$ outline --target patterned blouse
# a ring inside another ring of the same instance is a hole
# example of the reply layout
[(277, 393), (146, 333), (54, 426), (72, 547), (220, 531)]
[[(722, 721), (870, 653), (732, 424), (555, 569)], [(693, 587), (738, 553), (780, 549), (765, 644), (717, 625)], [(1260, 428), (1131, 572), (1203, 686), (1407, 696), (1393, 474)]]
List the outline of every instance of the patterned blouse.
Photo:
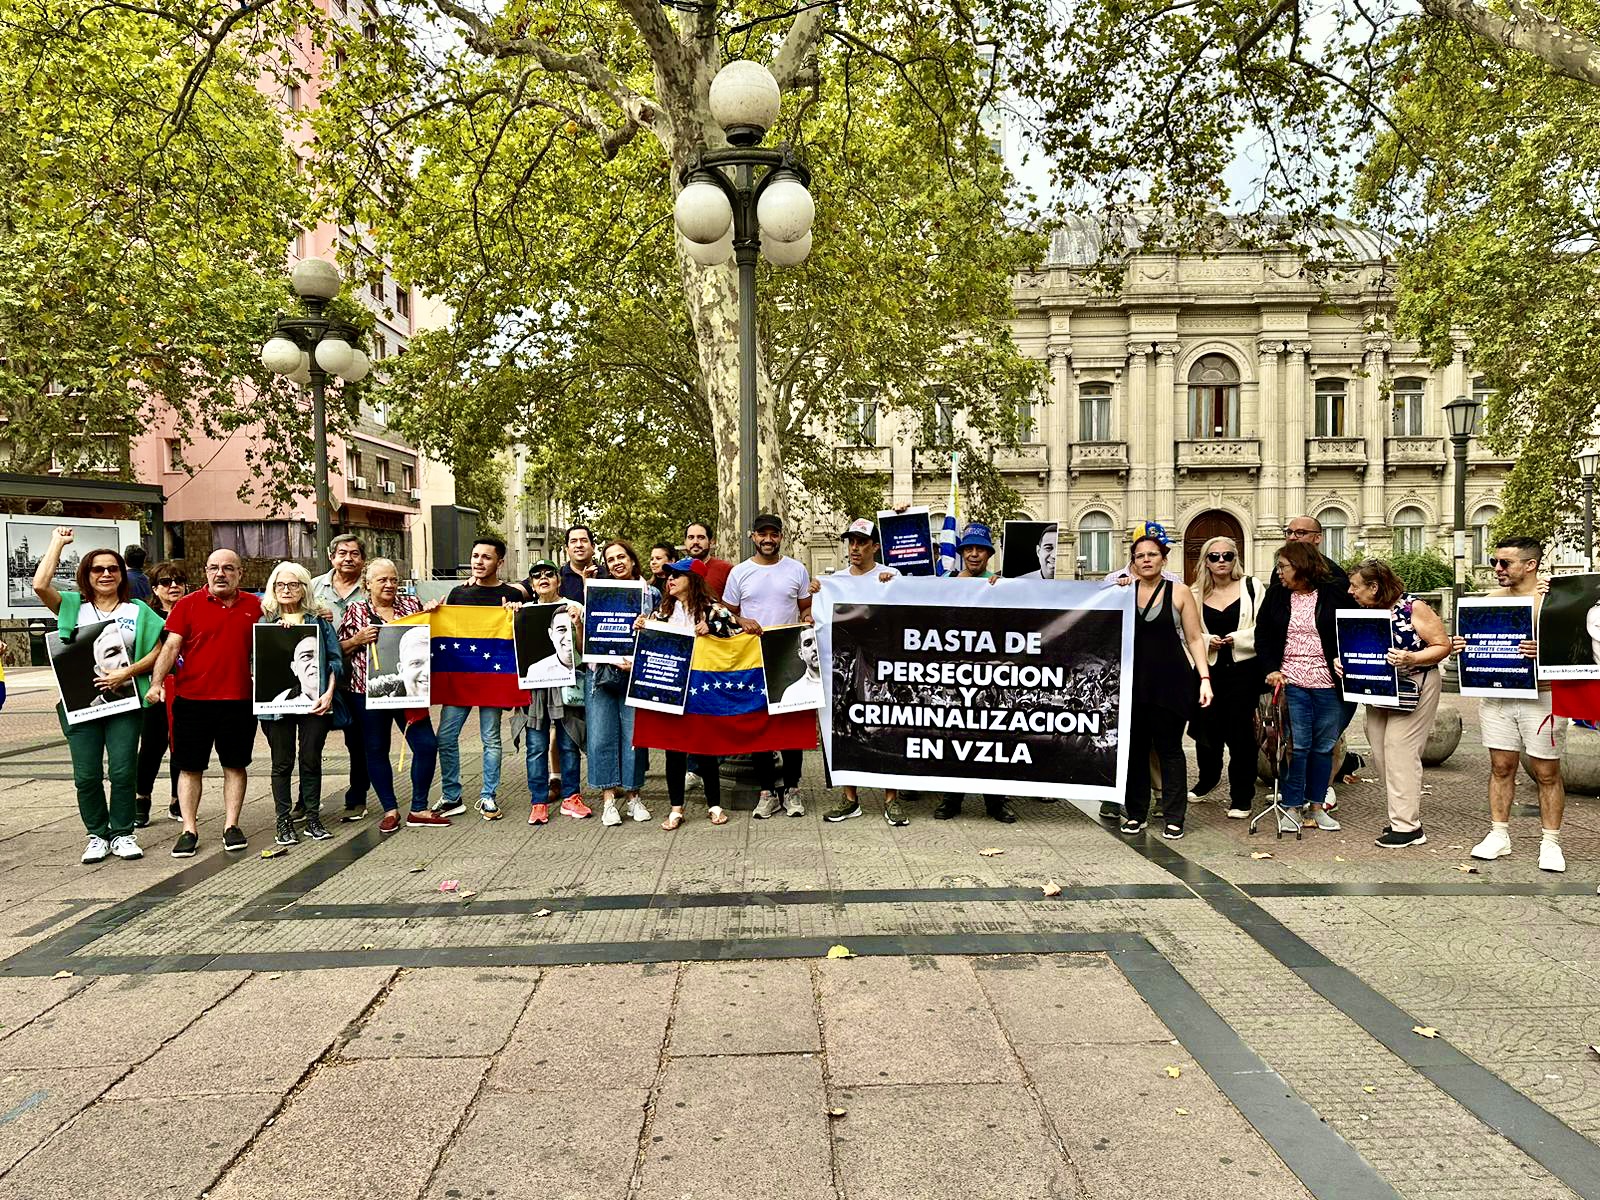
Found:
[(1307, 689), (1328, 689), (1334, 686), (1316, 621), (1317, 591), (1290, 593), (1291, 612), (1281, 670), (1288, 683)]
[[(375, 610), (370, 600), (354, 601), (347, 608), (338, 628), (338, 637), (343, 642), (372, 625), (381, 625), (385, 623)], [(365, 646), (346, 655), (349, 662), (349, 691), (365, 696), (368, 660)], [(422, 609), (420, 602), (413, 596), (397, 594), (394, 604), (394, 615), (396, 619), (420, 613)]]
[[(1428, 643), (1416, 632), (1413, 622), (1413, 608), (1416, 601), (1415, 597), (1408, 593), (1402, 595), (1391, 609), (1391, 622), (1394, 645), (1399, 650), (1419, 652), (1427, 648)], [(1420, 675), (1435, 668), (1431, 665), (1400, 668), (1400, 673), (1407, 676)]]

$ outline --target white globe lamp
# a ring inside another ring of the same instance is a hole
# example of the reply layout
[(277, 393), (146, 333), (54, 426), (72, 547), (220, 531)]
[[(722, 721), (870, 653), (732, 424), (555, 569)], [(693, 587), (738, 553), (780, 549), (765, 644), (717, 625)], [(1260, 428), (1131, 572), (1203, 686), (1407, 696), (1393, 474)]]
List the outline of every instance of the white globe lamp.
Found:
[(291, 381), (302, 387), (311, 383), (311, 359), (309, 354), (302, 353), (300, 364), (286, 376)]
[(329, 300), (338, 295), (342, 285), (340, 273), (333, 263), (321, 258), (306, 258), (295, 264), (291, 272), (291, 284), (297, 295), (305, 299)]
[(723, 264), (733, 255), (733, 232), (731, 224), (726, 233), (714, 243), (702, 244), (685, 239), (683, 245), (690, 258), (700, 266), (711, 267)]
[(688, 242), (708, 245), (719, 241), (731, 226), (733, 214), (729, 199), (717, 185), (703, 180), (691, 180), (679, 193), (674, 206), (675, 222), (679, 231)]
[(340, 374), (347, 383), (358, 383), (367, 376), (371, 367), (371, 361), (365, 352), (357, 348), (352, 348), (350, 365)]
[(777, 82), (765, 65), (749, 60), (729, 62), (719, 70), (710, 85), (709, 102), (712, 115), (734, 145), (755, 145), (777, 121), (781, 106), (781, 92)]
[(280, 375), (289, 375), (298, 370), (302, 361), (302, 351), (292, 340), (279, 336), (274, 336), (265, 343), (260, 354), (260, 361), (267, 370)]
[(788, 172), (784, 172), (763, 190), (757, 205), (757, 215), (764, 241), (769, 237), (785, 242), (797, 241), (809, 232), (815, 217), (815, 203), (809, 191), (799, 178)]
[(764, 237), (761, 244), (761, 255), (770, 263), (776, 266), (797, 266), (806, 259), (812, 247), (812, 235), (809, 231), (797, 240), (787, 242)]
[(343, 338), (329, 336), (322, 339), (315, 348), (315, 359), (318, 366), (328, 374), (343, 377), (350, 366), (354, 350)]

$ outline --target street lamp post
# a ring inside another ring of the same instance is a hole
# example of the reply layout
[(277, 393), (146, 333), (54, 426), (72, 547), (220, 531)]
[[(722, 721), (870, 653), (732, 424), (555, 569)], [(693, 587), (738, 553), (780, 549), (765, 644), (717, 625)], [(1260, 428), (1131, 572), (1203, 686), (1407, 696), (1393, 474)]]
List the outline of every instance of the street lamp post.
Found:
[(1594, 571), (1593, 506), (1596, 471), (1600, 468), (1600, 448), (1590, 441), (1574, 456), (1582, 479), (1584, 496), (1583, 527), (1583, 539), (1584, 557), (1587, 570)]
[(738, 267), (740, 368), (739, 391), (739, 514), (742, 533), (751, 530), (758, 504), (756, 277), (758, 254), (777, 266), (799, 265), (810, 252), (815, 205), (808, 189), (811, 174), (795, 160), (787, 146), (771, 150), (758, 145), (778, 117), (781, 101), (780, 86), (765, 67), (748, 59), (727, 63), (712, 80), (709, 96), (711, 114), (725, 133), (731, 148), (703, 151), (683, 169), (674, 209), (675, 223), (690, 257), (701, 266), (719, 266), (733, 256)]
[(1454, 488), (1454, 580), (1452, 590), (1452, 614), (1458, 611), (1465, 584), (1466, 540), (1466, 471), (1468, 447), (1476, 428), (1479, 404), (1464, 394), (1458, 396), (1443, 408), (1448, 419), (1453, 450)]
[(357, 329), (330, 321), (326, 314), (327, 303), (339, 294), (342, 282), (336, 265), (322, 258), (307, 258), (294, 265), (290, 283), (303, 304), (303, 315), (278, 317), (273, 335), (263, 346), (260, 357), (264, 366), (297, 384), (311, 387), (313, 400), (313, 439), (318, 555), (326, 552), (332, 531), (327, 457), (326, 386), (329, 375), (353, 385), (363, 379), (371, 368), (367, 354), (352, 345)]

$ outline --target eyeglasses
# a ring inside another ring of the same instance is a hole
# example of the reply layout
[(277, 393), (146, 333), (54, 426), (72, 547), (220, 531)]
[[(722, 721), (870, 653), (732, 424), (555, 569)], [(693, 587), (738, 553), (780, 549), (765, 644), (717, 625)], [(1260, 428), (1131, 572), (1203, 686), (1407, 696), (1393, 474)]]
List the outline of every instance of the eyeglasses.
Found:
[(1508, 569), (1515, 565), (1521, 565), (1520, 560), (1515, 560), (1507, 558), (1491, 558), (1488, 563), (1492, 568), (1501, 569)]
[(103, 565), (97, 564), (89, 567), (87, 571), (91, 574), (120, 574), (121, 568), (115, 564)]
[(229, 575), (239, 573), (240, 567), (229, 565), (213, 567), (209, 566), (205, 569), (208, 575)]
[(1206, 555), (1207, 561), (1213, 563), (1234, 562), (1236, 558), (1235, 552), (1213, 552)]
[(285, 580), (280, 580), (275, 583), (276, 589), (302, 589), (305, 585), (299, 581)]
[(1319, 532), (1316, 528), (1298, 528), (1287, 526), (1283, 529), (1284, 537), (1293, 538), (1308, 536), (1312, 536)]

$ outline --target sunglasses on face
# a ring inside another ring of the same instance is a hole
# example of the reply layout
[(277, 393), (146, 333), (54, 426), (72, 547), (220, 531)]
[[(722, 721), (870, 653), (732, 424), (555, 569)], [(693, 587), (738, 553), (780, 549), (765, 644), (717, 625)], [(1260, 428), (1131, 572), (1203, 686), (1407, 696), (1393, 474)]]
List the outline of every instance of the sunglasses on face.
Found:
[(88, 568), (90, 574), (120, 574), (120, 567), (114, 564), (106, 565), (95, 564)]
[(186, 581), (174, 578), (163, 578), (155, 581), (155, 586), (163, 587), (176, 586), (186, 586)]
[(1230, 551), (1228, 552), (1213, 552), (1206, 555), (1207, 561), (1213, 563), (1234, 562), (1236, 557), (1235, 552)]
[(1490, 558), (1490, 566), (1497, 569), (1508, 569), (1515, 565), (1520, 565), (1520, 561), (1507, 558)]

